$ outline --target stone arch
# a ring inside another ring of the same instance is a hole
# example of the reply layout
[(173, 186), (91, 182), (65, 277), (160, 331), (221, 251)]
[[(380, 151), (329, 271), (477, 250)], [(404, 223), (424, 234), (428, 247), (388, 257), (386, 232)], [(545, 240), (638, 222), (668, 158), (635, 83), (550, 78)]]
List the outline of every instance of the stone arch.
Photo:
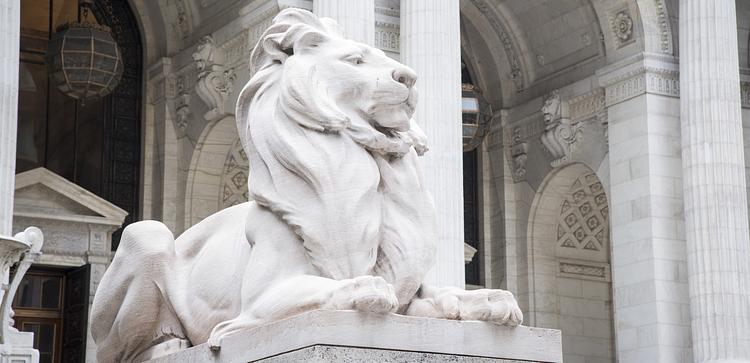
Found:
[[(188, 227), (193, 225), (210, 215), (225, 207), (233, 205), (231, 202), (227, 203), (223, 198), (223, 187), (228, 185), (239, 171), (247, 169), (248, 162), (245, 156), (243, 161), (244, 152), (240, 153), (237, 149), (237, 145), (240, 145), (234, 116), (227, 116), (206, 127), (199, 138), (193, 153), (187, 177), (187, 184), (185, 196), (185, 226)], [(231, 192), (236, 193), (242, 188), (236, 187)], [(238, 197), (233, 195), (232, 201), (239, 201)], [(247, 177), (245, 172), (244, 186), (245, 190)]]
[(676, 3), (669, 0), (635, 0), (638, 8), (640, 24), (643, 30), (644, 51), (648, 52), (672, 55), (678, 55), (676, 36), (677, 32), (677, 14), (670, 14), (676, 7)]
[[(614, 347), (612, 293), (609, 263), (611, 259), (609, 209), (607, 196), (602, 182), (591, 168), (581, 163), (574, 163), (551, 170), (538, 190), (532, 204), (528, 230), (529, 282), (529, 310), (527, 314), (530, 325), (561, 329), (563, 333), (563, 350), (566, 360), (614, 360)], [(586, 357), (574, 349), (582, 344), (597, 348), (586, 351)]]

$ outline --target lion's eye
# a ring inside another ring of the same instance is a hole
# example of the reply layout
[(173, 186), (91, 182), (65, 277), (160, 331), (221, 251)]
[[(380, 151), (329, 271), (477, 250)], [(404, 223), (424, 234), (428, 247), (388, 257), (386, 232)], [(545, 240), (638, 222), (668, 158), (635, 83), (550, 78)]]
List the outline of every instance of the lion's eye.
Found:
[(356, 55), (352, 55), (354, 56), (349, 56), (345, 58), (344, 57), (344, 61), (354, 64), (358, 64), (356, 65), (362, 64), (364, 63), (363, 58), (362, 56)]

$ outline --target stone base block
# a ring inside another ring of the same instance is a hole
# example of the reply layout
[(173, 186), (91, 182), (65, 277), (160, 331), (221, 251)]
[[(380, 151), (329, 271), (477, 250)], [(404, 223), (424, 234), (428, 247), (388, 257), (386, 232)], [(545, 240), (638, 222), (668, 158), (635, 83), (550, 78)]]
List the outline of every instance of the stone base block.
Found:
[(395, 314), (381, 315), (367, 314), (354, 311), (312, 311), (270, 324), (231, 335), (223, 340), (221, 349), (217, 352), (212, 352), (205, 343), (149, 362), (156, 363), (215, 362), (262, 362), (266, 363), (295, 362), (469, 362), (473, 363), (529, 361), (534, 362), (562, 362), (561, 335), (559, 330), (544, 329), (521, 326), (513, 328), (482, 322), (462, 321), (409, 317)]

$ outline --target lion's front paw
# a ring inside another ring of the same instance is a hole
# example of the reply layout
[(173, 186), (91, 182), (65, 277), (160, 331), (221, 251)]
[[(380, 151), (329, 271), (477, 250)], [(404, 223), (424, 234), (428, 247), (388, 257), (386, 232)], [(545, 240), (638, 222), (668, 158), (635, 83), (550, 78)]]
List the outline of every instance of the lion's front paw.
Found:
[(477, 320), (512, 326), (516, 326), (522, 323), (523, 315), (512, 293), (504, 290), (495, 289), (465, 290), (454, 288), (446, 288), (437, 290), (433, 296), (416, 298), (412, 301), (407, 311), (406, 315), (462, 320)]
[(382, 277), (365, 275), (357, 277), (353, 279), (341, 280), (341, 286), (334, 291), (327, 305), (328, 308), (340, 310), (355, 310), (379, 313), (395, 312), (399, 304), (392, 285), (385, 281)]

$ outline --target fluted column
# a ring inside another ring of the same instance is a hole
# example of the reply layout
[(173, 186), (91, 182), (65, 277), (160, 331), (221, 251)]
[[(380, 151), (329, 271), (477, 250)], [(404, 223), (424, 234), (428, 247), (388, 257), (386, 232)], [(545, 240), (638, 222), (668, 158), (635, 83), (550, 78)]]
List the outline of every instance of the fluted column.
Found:
[(427, 134), (430, 151), (424, 156), (425, 178), (436, 204), (438, 219), (437, 236), (438, 240), (437, 263), (428, 276), (427, 282), (438, 285), (464, 286), (464, 264), (462, 152), (461, 104), (459, 0), (401, 0), (401, 61), (415, 70), (418, 76), (416, 84), (419, 96), (415, 118)]
[(12, 232), (13, 200), (15, 176), (16, 135), (17, 120), (19, 57), (20, 7), (20, 0), (9, 0), (0, 2), (0, 236), (10, 236)]
[(375, 22), (374, 9), (374, 0), (313, 0), (313, 12), (320, 17), (329, 17), (336, 20), (343, 30), (345, 37), (351, 39), (371, 45), (374, 45), (374, 26)]
[(680, 0), (680, 45), (681, 113), (684, 188), (689, 290), (691, 312), (693, 353), (695, 362), (750, 361), (750, 233), (748, 229), (747, 199), (742, 131), (735, 0)]

